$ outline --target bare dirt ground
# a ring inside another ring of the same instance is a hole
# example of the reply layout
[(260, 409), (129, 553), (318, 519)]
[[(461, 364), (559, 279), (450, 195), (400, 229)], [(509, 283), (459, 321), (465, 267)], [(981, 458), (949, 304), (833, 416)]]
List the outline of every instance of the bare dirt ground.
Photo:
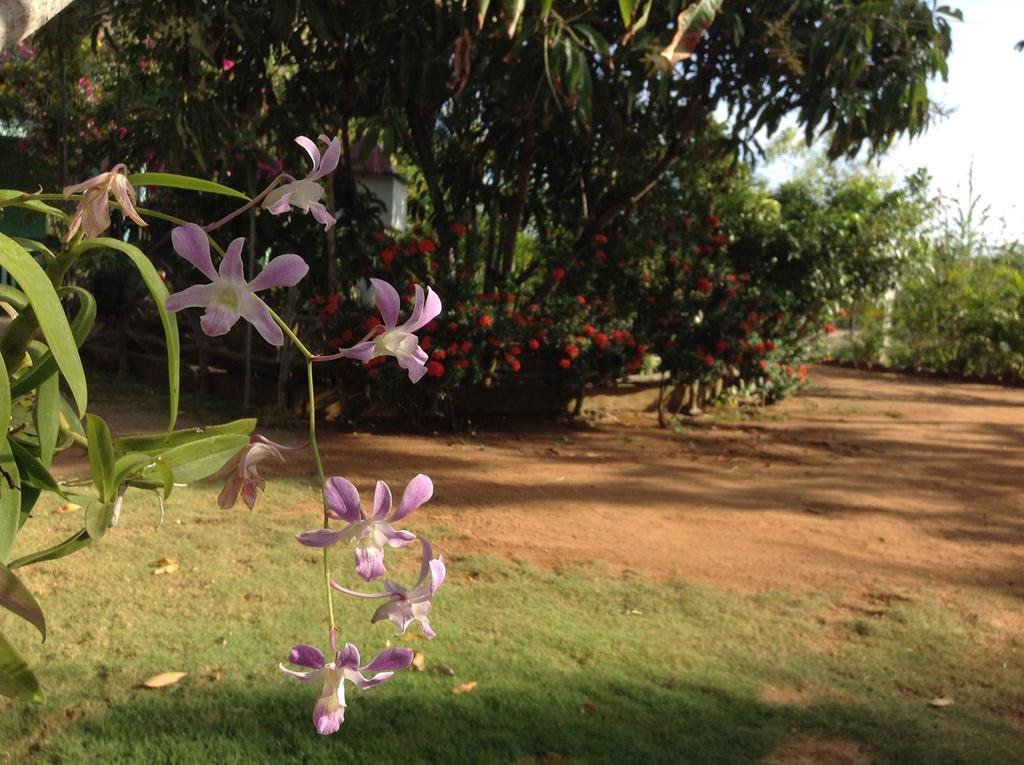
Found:
[[(812, 388), (754, 418), (706, 417), (688, 420), (675, 430), (659, 430), (653, 415), (615, 413), (581, 429), (557, 425), (480, 431), (471, 437), (441, 434), (417, 436), (322, 432), (320, 440), (329, 474), (345, 474), (368, 496), (374, 480), (386, 479), (397, 492), (416, 471), (430, 474), (436, 485), (435, 499), (415, 516), (420, 522), (451, 527), (453, 536), (442, 544), (451, 555), (484, 552), (552, 567), (595, 561), (657, 580), (687, 579), (745, 591), (773, 588), (891, 593), (923, 587), (961, 597), (983, 593), (1024, 598), (1024, 391), (822, 367), (814, 369)], [(137, 417), (114, 423), (121, 432)], [(289, 474), (312, 466), (292, 463)]]

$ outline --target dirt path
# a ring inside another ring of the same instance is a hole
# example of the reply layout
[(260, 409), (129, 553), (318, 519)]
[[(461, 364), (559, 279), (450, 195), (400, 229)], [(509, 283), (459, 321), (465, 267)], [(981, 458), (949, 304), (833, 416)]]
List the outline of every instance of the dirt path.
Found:
[(610, 417), (585, 430), (553, 426), (543, 430), (480, 432), (473, 438), (325, 433), (321, 438), (327, 465), (353, 480), (366, 495), (377, 477), (400, 487), (416, 472), (428, 472), (438, 491), (418, 520), (452, 527), (454, 536), (442, 545), (454, 556), (480, 551), (552, 566), (595, 560), (654, 579), (692, 579), (745, 590), (772, 588), (882, 592), (922, 586), (966, 595), (979, 591), (1024, 597), (1024, 390), (939, 382), (819, 367), (813, 374), (814, 387), (751, 421), (688, 420), (679, 431), (659, 430), (652, 416), (636, 414)]
[(432, 475), (439, 489), (429, 517), (466, 535), (445, 545), (461, 552), (482, 550), (551, 566), (595, 559), (654, 578), (691, 578), (735, 588), (872, 589), (925, 585), (962, 590), (979, 589), (1024, 597), (1024, 391), (819, 368), (812, 377), (816, 387), (770, 411), (762, 421), (712, 422), (710, 418), (690, 422), (678, 432), (659, 430), (651, 416), (635, 415), (605, 420), (590, 430), (552, 429), (542, 433), (481, 433), (474, 442), (415, 437), (338, 436), (326, 442), (330, 462), (349, 462), (348, 474), (362, 487), (379, 475), (400, 481), (419, 469)]

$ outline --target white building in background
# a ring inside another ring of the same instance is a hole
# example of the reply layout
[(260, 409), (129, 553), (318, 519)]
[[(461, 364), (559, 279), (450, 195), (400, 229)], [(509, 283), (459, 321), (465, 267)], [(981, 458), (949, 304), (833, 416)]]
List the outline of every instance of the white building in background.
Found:
[(399, 231), (404, 230), (406, 223), (406, 207), (408, 183), (407, 179), (395, 170), (379, 145), (375, 145), (364, 158), (360, 159), (365, 149), (358, 140), (352, 143), (353, 169), (352, 174), (355, 181), (373, 195), (382, 203), (384, 210), (380, 216), (380, 222), (384, 227)]

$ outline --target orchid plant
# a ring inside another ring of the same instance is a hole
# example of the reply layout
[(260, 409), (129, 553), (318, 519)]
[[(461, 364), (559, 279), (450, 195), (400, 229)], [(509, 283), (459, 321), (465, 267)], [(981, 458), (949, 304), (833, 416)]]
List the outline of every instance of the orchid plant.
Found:
[[(310, 449), (322, 500), (319, 527), (296, 535), (298, 544), (321, 549), (325, 608), (324, 630), (334, 655), (331, 662), (314, 646), (300, 643), (289, 651), (281, 671), (304, 682), (323, 681), (323, 691), (313, 710), (314, 727), (321, 735), (336, 732), (344, 721), (346, 681), (363, 690), (374, 687), (412, 663), (412, 650), (391, 647), (361, 667), (358, 649), (350, 643), (338, 650), (334, 594), (380, 602), (370, 621), (390, 621), (402, 634), (417, 620), (427, 638), (436, 637), (428, 619), (433, 598), (445, 577), (445, 565), (427, 540), (393, 526), (431, 499), (434, 487), (427, 475), (415, 475), (395, 508), (388, 484), (377, 482), (371, 513), (362, 511), (357, 488), (341, 475), (327, 478), (316, 438), (314, 365), (339, 360), (367, 362), (380, 356), (393, 356), (414, 383), (424, 377), (427, 358), (415, 333), (441, 313), (441, 301), (431, 289), (416, 285), (413, 313), (399, 324), (400, 296), (393, 286), (376, 278), (370, 281), (382, 320), (359, 344), (330, 353), (314, 354), (257, 293), (297, 284), (310, 270), (304, 259), (294, 254), (279, 255), (248, 282), (242, 264), (243, 239), (237, 238), (222, 250), (215, 233), (240, 214), (261, 209), (276, 216), (292, 210), (307, 213), (329, 230), (336, 220), (323, 203), (323, 179), (338, 167), (340, 140), (320, 135), (318, 144), (302, 135), (295, 140), (311, 158), (312, 170), (301, 180), (281, 172), (254, 198), (215, 182), (166, 173), (129, 174), (124, 164), (54, 194), (0, 190), (0, 208), (17, 207), (50, 217), (64, 229), (59, 253), (40, 242), (0, 235), (0, 265), (16, 279), (17, 287), (0, 285), (0, 301), (11, 307), (12, 322), (0, 341), (0, 525), (0, 605), (37, 627), (45, 640), (46, 622), (40, 605), (21, 578), (20, 568), (69, 555), (99, 540), (118, 521), (128, 489), (155, 491), (162, 504), (175, 487), (206, 479), (225, 482), (217, 503), (227, 510), (240, 498), (252, 510), (265, 483), (258, 470), (263, 463), (284, 463), (287, 454)], [(88, 412), (88, 387), (79, 352), (96, 316), (96, 301), (87, 290), (65, 283), (78, 259), (102, 250), (119, 252), (134, 263), (161, 317), (167, 345), (169, 424), (164, 433), (114, 438), (102, 418)], [(288, 446), (253, 433), (257, 421), (246, 419), (200, 429), (175, 429), (178, 408), (180, 349), (176, 313), (197, 307), (204, 311), (199, 325), (208, 336), (224, 335), (241, 319), (251, 324), (267, 344), (280, 347), (287, 339), (305, 359), (309, 404), (308, 443)], [(172, 249), (208, 279), (171, 295), (153, 264), (136, 245), (104, 235), (113, 209), (140, 227), (157, 220), (172, 223)], [(51, 547), (14, 557), (15, 538), (44, 491), (86, 507), (84, 529)], [(219, 194), (242, 200), (234, 212), (205, 225), (137, 206), (135, 186), (159, 186)], [(17, 650), (0, 633), (0, 694), (26, 700), (42, 700), (39, 682)], [(384, 548), (403, 548), (418, 541), (422, 559), (419, 579), (409, 587), (385, 578)], [(74, 446), (87, 450), (93, 494), (81, 482), (59, 482), (49, 473), (55, 453)], [(351, 590), (332, 575), (331, 552), (352, 544), (356, 574), (368, 584), (383, 580), (376, 591)], [(69, 319), (64, 306), (74, 300), (78, 309)], [(61, 391), (61, 377), (71, 395), (69, 402)], [(75, 204), (70, 216), (60, 205)]]

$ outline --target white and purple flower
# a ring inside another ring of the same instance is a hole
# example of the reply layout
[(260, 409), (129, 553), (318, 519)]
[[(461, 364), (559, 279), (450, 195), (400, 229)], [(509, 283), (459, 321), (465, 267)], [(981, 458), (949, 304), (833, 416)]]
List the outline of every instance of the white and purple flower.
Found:
[(432, 640), (436, 635), (429, 622), (429, 616), (433, 597), (444, 581), (446, 574), (443, 556), (433, 559), (429, 543), (422, 540), (424, 555), (419, 578), (415, 586), (409, 590), (390, 580), (384, 580), (385, 587), (391, 598), (377, 609), (371, 618), (371, 624), (387, 618), (401, 631), (397, 634), (404, 634), (413, 621), (420, 621), (425, 637)]
[(361, 599), (386, 599), (386, 602), (379, 606), (371, 618), (371, 624), (387, 618), (401, 631), (397, 634), (404, 634), (413, 621), (419, 621), (427, 638), (432, 639), (437, 635), (430, 625), (429, 618), (433, 596), (445, 581), (446, 571), (443, 556), (433, 559), (430, 543), (421, 539), (423, 554), (419, 579), (412, 589), (408, 589), (390, 580), (385, 580), (385, 591), (380, 593), (365, 593), (349, 590), (332, 579), (330, 583), (331, 587), (344, 594)]
[[(360, 657), (358, 649), (348, 642), (341, 651), (337, 650), (335, 630), (331, 630), (330, 637), (331, 647), (335, 654), (334, 662), (326, 662), (324, 655), (319, 649), (307, 644), (298, 644), (291, 649), (287, 662), (293, 665), (308, 668), (304, 671), (293, 670), (280, 663), (281, 671), (303, 682), (323, 681), (323, 690), (314, 708), (313, 719), (317, 732), (323, 736), (336, 732), (344, 721), (346, 705), (344, 684), (347, 680), (363, 690), (375, 687), (393, 676), (394, 671), (409, 667), (414, 656), (411, 649), (389, 648), (381, 652), (365, 666), (359, 667)], [(367, 678), (363, 672), (377, 672), (373, 677)]]
[(267, 195), (262, 204), (263, 208), (275, 215), (287, 212), (293, 207), (303, 212), (312, 214), (314, 218), (325, 226), (325, 231), (330, 230), (336, 223), (335, 218), (331, 215), (320, 201), (325, 193), (324, 187), (317, 181), (334, 171), (338, 165), (341, 153), (341, 145), (338, 138), (330, 139), (324, 135), (319, 135), (319, 141), (326, 146), (323, 155), (312, 140), (301, 135), (294, 140), (309, 154), (313, 166), (308, 175), (303, 180), (293, 180), (273, 190)]
[(377, 481), (371, 515), (366, 515), (361, 506), (358, 491), (352, 483), (341, 477), (332, 477), (325, 482), (324, 493), (328, 517), (348, 523), (347, 527), (339, 532), (325, 527), (298, 534), (297, 539), (304, 546), (320, 548), (332, 547), (339, 542), (356, 541), (355, 556), (357, 573), (366, 581), (373, 581), (387, 574), (384, 562), (384, 547), (402, 548), (417, 539), (411, 532), (395, 530), (391, 524), (404, 518), (431, 499), (433, 492), (433, 485), (429, 477), (419, 473), (407, 485), (397, 509), (392, 512), (392, 493), (384, 481)]
[(245, 281), (241, 255), (244, 238), (238, 238), (231, 242), (217, 272), (212, 263), (207, 235), (199, 225), (190, 223), (173, 229), (171, 238), (174, 250), (210, 279), (212, 283), (194, 285), (168, 297), (165, 304), (166, 311), (173, 312), (192, 307), (204, 307), (206, 311), (201, 319), (202, 330), (209, 336), (225, 335), (240, 317), (251, 323), (268, 343), (275, 346), (283, 345), (284, 338), (269, 309), (254, 293), (265, 289), (296, 285), (310, 269), (300, 256), (292, 254), (279, 256), (271, 260), (259, 275), (250, 282)]
[(384, 323), (374, 327), (360, 342), (335, 354), (313, 357), (317, 361), (327, 361), (345, 357), (366, 362), (378, 356), (389, 355), (395, 357), (400, 367), (408, 371), (410, 380), (415, 383), (425, 375), (428, 355), (419, 345), (418, 337), (413, 333), (423, 327), (439, 315), (442, 305), (439, 297), (428, 287), (425, 293), (420, 285), (415, 285), (415, 299), (413, 311), (405, 323), (397, 324), (401, 301), (398, 293), (392, 285), (380, 279), (371, 279), (377, 307)]

